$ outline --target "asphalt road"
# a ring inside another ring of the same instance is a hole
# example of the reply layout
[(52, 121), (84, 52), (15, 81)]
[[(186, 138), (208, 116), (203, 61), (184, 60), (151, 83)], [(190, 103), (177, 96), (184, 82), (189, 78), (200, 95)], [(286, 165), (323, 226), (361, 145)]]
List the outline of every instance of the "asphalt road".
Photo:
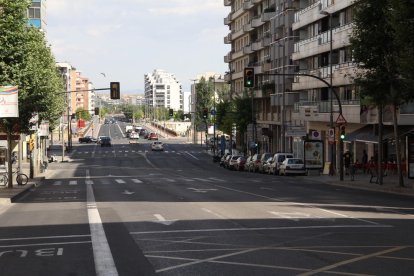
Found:
[(50, 164), (53, 175), (11, 207), (0, 211), (0, 275), (242, 275), (412, 275), (414, 268), (414, 207), (410, 198), (360, 191), (320, 184), (309, 177), (287, 177), (231, 171), (219, 167), (201, 147), (188, 144), (183, 140), (160, 139), (166, 143), (164, 152), (151, 152), (149, 141), (142, 140), (137, 144), (129, 144), (122, 132), (123, 124), (104, 124), (98, 134), (112, 136), (113, 147), (101, 147), (95, 144), (75, 144), (69, 162)]

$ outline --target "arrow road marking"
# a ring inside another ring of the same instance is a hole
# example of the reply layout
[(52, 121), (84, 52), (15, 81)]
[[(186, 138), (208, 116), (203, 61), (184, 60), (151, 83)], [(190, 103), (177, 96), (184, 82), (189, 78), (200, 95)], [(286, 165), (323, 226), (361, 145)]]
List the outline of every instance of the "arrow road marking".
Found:
[(137, 179), (131, 179), (132, 182), (137, 183), (143, 183), (141, 180)]
[(160, 223), (166, 225), (170, 225), (176, 221), (177, 220), (166, 220), (162, 215), (158, 214), (154, 214), (154, 217), (156, 217), (158, 221), (155, 222)]

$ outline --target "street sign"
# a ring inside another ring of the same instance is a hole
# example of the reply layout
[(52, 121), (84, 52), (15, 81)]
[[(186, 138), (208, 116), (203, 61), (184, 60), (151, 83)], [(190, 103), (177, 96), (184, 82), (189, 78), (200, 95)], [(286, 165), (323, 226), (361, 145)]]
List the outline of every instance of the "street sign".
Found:
[(342, 125), (347, 123), (347, 122), (343, 116), (342, 114), (339, 114), (337, 118), (336, 123), (338, 125)]
[(334, 144), (335, 142), (335, 128), (330, 128), (328, 132), (328, 140), (329, 144)]

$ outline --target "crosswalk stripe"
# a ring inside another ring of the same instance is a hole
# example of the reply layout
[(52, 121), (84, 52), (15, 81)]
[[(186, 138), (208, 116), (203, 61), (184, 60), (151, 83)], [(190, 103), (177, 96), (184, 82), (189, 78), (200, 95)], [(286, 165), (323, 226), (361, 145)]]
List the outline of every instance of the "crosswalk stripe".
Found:
[(91, 180), (86, 180), (85, 182), (86, 184), (90, 184), (90, 185), (95, 183)]
[(143, 183), (141, 180), (137, 179), (130, 179), (135, 183)]
[(115, 179), (115, 180), (117, 183), (122, 184), (126, 183), (124, 180), (120, 179)]
[(77, 185), (78, 184), (76, 180), (71, 180), (70, 182), (69, 180), (69, 185)]

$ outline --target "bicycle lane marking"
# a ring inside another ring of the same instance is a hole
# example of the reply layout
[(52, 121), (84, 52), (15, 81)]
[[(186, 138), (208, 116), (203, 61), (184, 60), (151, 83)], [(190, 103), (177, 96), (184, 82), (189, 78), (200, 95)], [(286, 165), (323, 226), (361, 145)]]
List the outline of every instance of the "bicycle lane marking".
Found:
[[(99, 211), (96, 204), (95, 197), (93, 191), (92, 184), (86, 184), (87, 196), (87, 205), (88, 217), (91, 235), (93, 252), (95, 264), (95, 269), (98, 276), (105, 276), (109, 275), (113, 276), (117, 276), (118, 274), (110, 248), (106, 237)], [(90, 174), (89, 170), (86, 170), (86, 180), (90, 181)]]

